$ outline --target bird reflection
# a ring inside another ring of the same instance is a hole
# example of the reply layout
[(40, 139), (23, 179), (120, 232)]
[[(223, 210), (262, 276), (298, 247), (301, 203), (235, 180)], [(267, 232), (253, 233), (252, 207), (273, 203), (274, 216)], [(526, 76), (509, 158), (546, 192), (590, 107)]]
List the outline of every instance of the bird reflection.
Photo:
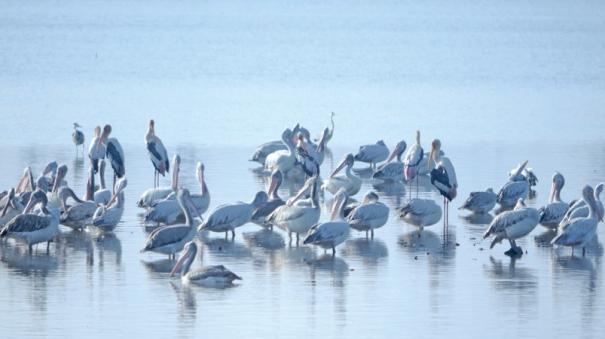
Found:
[(267, 229), (263, 229), (256, 232), (247, 232), (243, 233), (243, 237), (250, 247), (251, 246), (258, 247), (269, 250), (277, 250), (285, 247), (285, 242), (283, 236), (279, 233)]
[(224, 257), (243, 258), (251, 256), (251, 252), (249, 248), (242, 244), (231, 239), (226, 239), (221, 237), (215, 238), (208, 237), (208, 235), (203, 233), (199, 238), (208, 250), (211, 253), (220, 257)]
[(376, 263), (379, 259), (384, 258), (388, 256), (388, 249), (385, 243), (378, 239), (369, 239), (364, 237), (362, 238), (357, 238), (349, 240), (345, 243), (345, 254), (348, 256), (358, 256), (364, 259), (364, 262), (371, 263)]
[(440, 250), (442, 246), (441, 237), (435, 233), (431, 231), (425, 230), (415, 230), (404, 234), (400, 236), (398, 240), (398, 244), (407, 251), (414, 253), (415, 252), (436, 252)]
[(348, 275), (349, 270), (349, 266), (345, 260), (339, 257), (334, 257), (330, 254), (324, 254), (319, 257), (315, 259), (305, 260), (311, 269), (313, 280), (315, 280), (316, 274), (314, 274), (318, 271), (323, 272), (330, 272), (335, 280), (336, 281), (342, 282), (344, 278)]
[(107, 252), (115, 254), (115, 261), (116, 265), (120, 265), (121, 261), (122, 253), (122, 249), (121, 242), (117, 236), (113, 233), (108, 233), (101, 232), (92, 234), (93, 244), (97, 248), (100, 264), (103, 264), (106, 251)]
[(537, 247), (552, 247), (551, 242), (557, 234), (557, 231), (548, 229), (534, 237), (534, 240)]
[(195, 319), (197, 310), (196, 299), (193, 289), (189, 285), (178, 284), (174, 281), (170, 281), (170, 285), (175, 293), (177, 299), (178, 311), (180, 319)]
[[(510, 258), (508, 265), (503, 264), (503, 260), (497, 260), (490, 256), (490, 260), (491, 266), (486, 266), (484, 267), (487, 274), (490, 279), (495, 285), (498, 290), (507, 290), (515, 292), (522, 290), (536, 290), (538, 286), (537, 278), (531, 271), (530, 269), (523, 267), (516, 267), (516, 263), (517, 259), (513, 257)], [(521, 293), (518, 297), (522, 297)]]
[(58, 260), (54, 255), (46, 254), (37, 254), (39, 253), (30, 254), (25, 247), (15, 246), (11, 246), (6, 243), (0, 244), (0, 261), (5, 264), (8, 268), (13, 269), (15, 273), (26, 276), (34, 275), (35, 276), (47, 276), (49, 272), (57, 270), (59, 266)]
[(469, 215), (461, 216), (461, 218), (465, 220), (468, 224), (475, 225), (489, 225), (492, 221), (494, 217), (494, 216), (488, 213), (473, 213)]
[(161, 259), (150, 261), (141, 260), (141, 262), (146, 269), (151, 273), (169, 273), (173, 268), (176, 263), (176, 259), (170, 259), (164, 258)]
[(385, 197), (384, 199), (388, 204), (392, 208), (396, 208), (402, 205), (404, 198), (406, 194), (406, 187), (404, 183), (400, 182), (376, 182), (371, 186), (378, 192)]

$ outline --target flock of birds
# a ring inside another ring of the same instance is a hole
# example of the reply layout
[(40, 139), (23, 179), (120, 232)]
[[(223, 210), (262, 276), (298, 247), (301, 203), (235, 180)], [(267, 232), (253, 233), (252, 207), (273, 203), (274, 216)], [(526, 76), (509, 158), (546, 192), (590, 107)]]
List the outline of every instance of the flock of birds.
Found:
[[(348, 239), (352, 228), (373, 238), (375, 231), (387, 223), (390, 210), (373, 190), (366, 193), (360, 203), (351, 198), (360, 192), (362, 180), (353, 169), (355, 162), (368, 164), (371, 178), (389, 183), (402, 182), (409, 185), (410, 198), (397, 211), (404, 221), (421, 229), (434, 225), (443, 220), (443, 232), (447, 234), (449, 204), (457, 195), (458, 184), (453, 164), (443, 151), (441, 140), (432, 140), (430, 152), (426, 153), (421, 145), (420, 132), (416, 133), (415, 142), (409, 147), (401, 140), (391, 152), (383, 141), (359, 147), (357, 154), (349, 153), (326, 179), (322, 180), (320, 174), (328, 143), (334, 136), (334, 114), (331, 116), (332, 127), (324, 129), (320, 138), (312, 140), (309, 131), (300, 125), (285, 129), (280, 140), (268, 142), (259, 146), (250, 160), (260, 164), (264, 173), (271, 177), (267, 191), (259, 191), (250, 202), (239, 202), (218, 206), (205, 218), (201, 217), (210, 206), (210, 193), (205, 181), (203, 163), (197, 163), (196, 173), (200, 193), (193, 193), (179, 184), (181, 157), (177, 154), (170, 160), (165, 146), (155, 132), (155, 122), (151, 120), (144, 140), (154, 171), (154, 186), (143, 193), (136, 205), (145, 210), (144, 221), (158, 226), (148, 235), (141, 251), (160, 253), (175, 259), (178, 252), (182, 252), (170, 275), (180, 273), (184, 282), (214, 286), (229, 285), (240, 277), (221, 265), (211, 266), (190, 270), (198, 249), (194, 239), (199, 232), (215, 232), (234, 237), (236, 228), (251, 222), (272, 231), (275, 226), (288, 233), (290, 241), (317, 246), (336, 254), (336, 247)], [(65, 180), (68, 168), (55, 162), (49, 163), (36, 179), (28, 166), (15, 187), (0, 193), (0, 238), (11, 238), (28, 246), (30, 253), (36, 244), (49, 243), (60, 233), (59, 224), (76, 230), (93, 229), (103, 232), (112, 232), (120, 221), (124, 210), (124, 191), (127, 186), (124, 152), (118, 140), (111, 137), (112, 126), (96, 127), (88, 152), (90, 164), (84, 197), (79, 198)], [(538, 224), (557, 232), (551, 244), (572, 247), (581, 247), (584, 256), (588, 244), (595, 238), (598, 223), (603, 220), (604, 211), (600, 196), (605, 184), (583, 187), (581, 199), (569, 203), (561, 201), (560, 193), (566, 181), (560, 173), (553, 174), (549, 203), (538, 210), (524, 204), (538, 180), (526, 161), (510, 172), (508, 180), (497, 193), (490, 188), (484, 191), (472, 192), (460, 208), (479, 214), (489, 213), (499, 203), (500, 211), (487, 228), (483, 238), (493, 237), (490, 248), (506, 239), (511, 245), (506, 255), (521, 256), (523, 252), (515, 241), (528, 235)], [(442, 205), (432, 200), (412, 196), (414, 181), (418, 192), (418, 176), (428, 176), (432, 185), (443, 198)], [(294, 178), (305, 182), (296, 194), (285, 201), (278, 194), (281, 183)], [(321, 209), (320, 201), (327, 192), (333, 195), (330, 220), (320, 223)], [(84, 134), (75, 122), (72, 137), (78, 153), (80, 145), (84, 153)], [(113, 170), (113, 184), (109, 189), (104, 182), (107, 161)], [(170, 187), (159, 187), (160, 177), (172, 172)], [(94, 184), (98, 175), (99, 185)]]

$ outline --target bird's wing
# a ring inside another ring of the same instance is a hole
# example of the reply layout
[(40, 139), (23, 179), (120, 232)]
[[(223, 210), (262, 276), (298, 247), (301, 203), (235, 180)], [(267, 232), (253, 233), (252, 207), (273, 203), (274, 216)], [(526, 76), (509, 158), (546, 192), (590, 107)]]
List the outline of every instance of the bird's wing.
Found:
[(366, 222), (371, 220), (384, 218), (385, 215), (388, 215), (389, 210), (384, 204), (378, 203), (372, 203), (358, 206), (350, 213), (347, 219), (349, 223), (353, 223), (356, 221), (362, 221)]
[(107, 141), (106, 150), (106, 154), (107, 158), (111, 161), (112, 167), (116, 173), (116, 174), (120, 179), (125, 173), (124, 158), (123, 154), (123, 150), (117, 139), (111, 138)]
[(5, 229), (9, 232), (31, 232), (40, 230), (48, 227), (51, 221), (49, 217), (45, 216), (41, 216), (33, 214), (21, 214), (16, 216), (6, 224)]
[(187, 237), (187, 236), (191, 230), (191, 227), (187, 225), (174, 225), (170, 226), (164, 226), (156, 229), (150, 233), (146, 241), (145, 246), (147, 250), (167, 245), (178, 242)]
[(192, 271), (188, 274), (189, 280), (203, 280), (207, 278), (218, 278), (226, 280), (230, 280), (241, 279), (241, 278), (226, 268), (222, 265), (216, 265), (214, 266), (207, 266), (197, 270)]

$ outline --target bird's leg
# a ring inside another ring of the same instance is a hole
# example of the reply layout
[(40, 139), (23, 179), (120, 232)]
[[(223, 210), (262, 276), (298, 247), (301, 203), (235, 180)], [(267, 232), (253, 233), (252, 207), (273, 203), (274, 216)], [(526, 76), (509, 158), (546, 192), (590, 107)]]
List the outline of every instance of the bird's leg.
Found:
[(336, 254), (335, 250), (335, 247), (332, 247), (332, 256), (335, 257), (335, 252)]
[(232, 231), (231, 229), (232, 237), (232, 241), (235, 237), (235, 233), (234, 228)]
[(299, 233), (296, 233), (296, 245), (298, 248), (299, 244)]
[(29, 254), (32, 255), (33, 249), (31, 243), (29, 246)]
[(47, 248), (46, 246), (47, 255), (49, 253), (50, 243), (52, 241), (48, 240), (50, 241), (47, 241)]
[(419, 192), (419, 178), (417, 174), (416, 177), (416, 187), (417, 185), (416, 189), (417, 187), (416, 194), (417, 192), (416, 197), (417, 198), (418, 198)]
[(571, 254), (572, 258), (574, 255), (574, 246), (572, 246), (572, 250)]
[(582, 248), (582, 257), (585, 257), (586, 250), (584, 246)]
[(367, 231), (366, 229), (365, 234), (366, 239), (367, 239), (369, 234), (368, 233), (368, 229)]
[(113, 178), (112, 193), (115, 193), (115, 189), (116, 177), (115, 170), (114, 173)]
[(372, 228), (370, 231), (371, 235), (371, 239), (375, 238), (374, 237), (374, 231)]

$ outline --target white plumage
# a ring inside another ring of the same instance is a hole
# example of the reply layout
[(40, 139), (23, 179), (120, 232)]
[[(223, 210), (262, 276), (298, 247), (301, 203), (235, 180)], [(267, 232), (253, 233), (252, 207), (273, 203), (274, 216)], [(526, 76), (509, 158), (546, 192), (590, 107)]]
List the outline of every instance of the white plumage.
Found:
[(239, 202), (232, 204), (221, 205), (214, 210), (203, 224), (199, 226), (199, 231), (225, 232), (226, 233), (231, 231), (234, 238), (235, 234), (235, 228), (239, 227), (250, 221), (254, 210), (256, 208), (268, 200), (267, 194), (263, 191), (256, 193), (254, 200), (250, 203)]
[(349, 237), (350, 231), (350, 226), (345, 220), (342, 214), (342, 210), (347, 197), (344, 190), (340, 190), (337, 194), (337, 200), (333, 207), (332, 216), (332, 220), (328, 222), (317, 224), (310, 229), (303, 243), (306, 244), (311, 244), (326, 249), (332, 249), (332, 254), (335, 255), (335, 247), (344, 242)]
[(496, 203), (496, 195), (492, 189), (493, 188), (489, 188), (485, 191), (471, 192), (469, 196), (460, 209), (466, 209), (475, 213), (487, 213), (491, 211), (494, 207)]
[(346, 219), (350, 226), (352, 228), (358, 231), (370, 231), (373, 238), (374, 229), (380, 228), (385, 225), (389, 216), (389, 208), (384, 204), (378, 201), (378, 195), (372, 191), (366, 194), (363, 202), (349, 213)]
[(265, 162), (265, 169), (271, 172), (278, 170), (285, 174), (294, 167), (296, 162), (296, 158), (294, 146), (292, 142), (292, 132), (290, 129), (286, 129), (282, 134), (282, 141), (287, 148), (286, 150), (279, 150), (272, 153), (267, 156)]
[(540, 224), (545, 227), (551, 229), (556, 229), (570, 207), (568, 203), (561, 201), (560, 193), (565, 183), (564, 177), (560, 173), (556, 172), (553, 176), (553, 183), (551, 188), (551, 192), (548, 204), (538, 210), (540, 214)]
[(490, 248), (494, 247), (496, 243), (500, 243), (504, 239), (508, 239), (511, 245), (511, 249), (505, 253), (511, 255), (519, 255), (523, 253), (520, 247), (516, 246), (515, 240), (523, 237), (530, 233), (537, 225), (539, 221), (539, 214), (537, 210), (533, 208), (526, 207), (522, 199), (519, 199), (514, 210), (502, 212), (494, 218), (484, 235), (484, 239), (493, 235), (494, 239), (491, 244)]
[[(351, 170), (353, 166), (354, 162), (354, 158), (352, 154), (348, 154), (345, 158), (340, 164), (334, 171), (331, 175), (329, 179), (325, 180), (321, 188), (335, 195), (339, 190), (344, 189), (347, 196), (352, 196), (358, 193), (361, 187), (362, 182), (360, 178), (353, 174)], [(341, 175), (337, 176), (335, 175), (346, 166), (346, 170), (345, 175)]]
[(181, 278), (184, 284), (193, 284), (211, 287), (225, 287), (231, 285), (234, 280), (241, 280), (241, 277), (240, 277), (221, 265), (207, 266), (201, 268), (190, 270), (190, 267), (195, 258), (197, 251), (197, 247), (196, 243), (192, 241), (187, 243), (184, 248), (184, 252), (175, 265), (169, 276), (172, 276), (181, 268)]
[(389, 155), (389, 150), (383, 140), (378, 140), (375, 144), (371, 144), (360, 146), (358, 151), (353, 158), (357, 161), (366, 163), (370, 164), (370, 167), (374, 168), (378, 162), (381, 162), (387, 159)]
[(442, 218), (442, 208), (431, 199), (426, 199), (414, 198), (398, 209), (401, 218), (410, 224), (419, 227), (421, 230), (425, 227), (434, 225)]

